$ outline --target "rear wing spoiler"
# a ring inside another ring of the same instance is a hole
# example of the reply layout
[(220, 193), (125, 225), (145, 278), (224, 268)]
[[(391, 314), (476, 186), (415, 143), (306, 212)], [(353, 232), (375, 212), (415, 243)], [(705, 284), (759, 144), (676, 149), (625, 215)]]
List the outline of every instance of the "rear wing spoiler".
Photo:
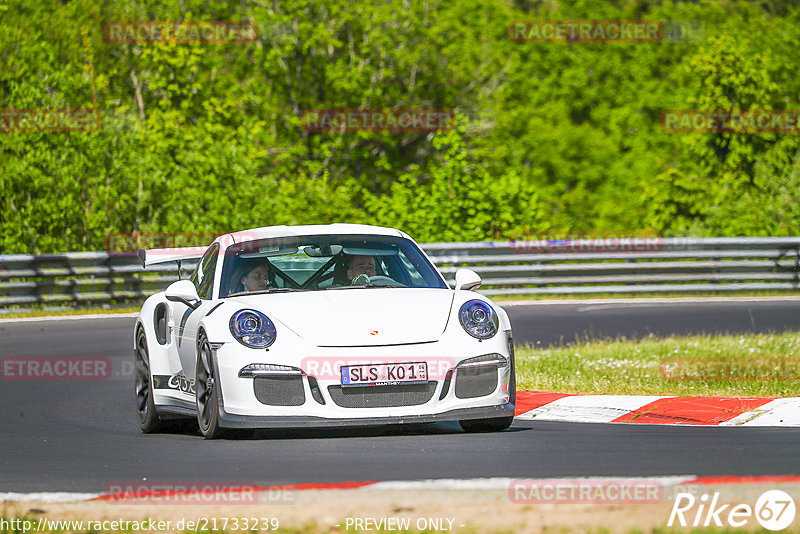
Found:
[(200, 259), (208, 248), (206, 247), (183, 247), (179, 248), (142, 249), (137, 252), (144, 268), (152, 265), (173, 262), (180, 262), (186, 260), (193, 260)]

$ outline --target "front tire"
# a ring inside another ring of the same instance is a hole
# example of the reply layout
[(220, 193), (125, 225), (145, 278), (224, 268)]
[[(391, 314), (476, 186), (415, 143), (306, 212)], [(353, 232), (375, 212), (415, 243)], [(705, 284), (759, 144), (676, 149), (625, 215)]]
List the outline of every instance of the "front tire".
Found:
[(210, 345), (205, 336), (201, 335), (198, 345), (198, 354), (195, 385), (198, 422), (201, 434), (207, 439), (214, 439), (220, 437), (222, 430), (219, 424), (219, 386), (216, 382), (213, 361), (213, 353)]
[(472, 433), (499, 432), (511, 427), (514, 417), (512, 416), (505, 417), (485, 419), (467, 420), (460, 420), (459, 423), (462, 428), (465, 432)]
[(162, 429), (163, 423), (154, 404), (151, 374), (149, 362), (149, 354), (146, 336), (143, 329), (139, 327), (136, 337), (135, 364), (135, 390), (137, 409), (140, 429), (144, 433), (154, 433)]

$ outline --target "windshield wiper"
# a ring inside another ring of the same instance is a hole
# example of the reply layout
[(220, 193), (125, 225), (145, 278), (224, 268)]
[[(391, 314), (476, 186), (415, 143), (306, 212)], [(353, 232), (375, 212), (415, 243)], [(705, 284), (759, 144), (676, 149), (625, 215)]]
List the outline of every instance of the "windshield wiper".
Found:
[(285, 287), (283, 288), (271, 288), (263, 291), (266, 293), (293, 292), (302, 291), (302, 290), (298, 288)]
[(368, 284), (366, 285), (358, 285), (336, 286), (327, 287), (324, 289), (329, 290), (356, 289), (365, 288), (386, 288), (401, 287), (405, 286), (396, 286), (373, 284)]

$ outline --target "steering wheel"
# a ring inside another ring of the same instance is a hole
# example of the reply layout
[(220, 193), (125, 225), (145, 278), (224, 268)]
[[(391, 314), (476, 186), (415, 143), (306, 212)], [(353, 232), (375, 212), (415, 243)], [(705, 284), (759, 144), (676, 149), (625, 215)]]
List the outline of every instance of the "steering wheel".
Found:
[(355, 285), (381, 285), (396, 287), (405, 287), (405, 285), (389, 277), (380, 275), (371, 276), (364, 275), (362, 274), (353, 279), (352, 284)]

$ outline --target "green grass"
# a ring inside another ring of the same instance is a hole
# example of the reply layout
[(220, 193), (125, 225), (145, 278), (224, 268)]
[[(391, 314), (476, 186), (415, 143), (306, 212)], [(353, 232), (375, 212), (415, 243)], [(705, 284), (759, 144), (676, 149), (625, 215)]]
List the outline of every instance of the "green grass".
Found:
[(587, 394), (665, 395), (686, 396), (783, 397), (800, 396), (800, 333), (739, 335), (708, 335), (661, 338), (649, 337), (639, 341), (621, 339), (582, 342), (553, 348), (518, 347), (516, 354), (517, 389), (526, 390)]

